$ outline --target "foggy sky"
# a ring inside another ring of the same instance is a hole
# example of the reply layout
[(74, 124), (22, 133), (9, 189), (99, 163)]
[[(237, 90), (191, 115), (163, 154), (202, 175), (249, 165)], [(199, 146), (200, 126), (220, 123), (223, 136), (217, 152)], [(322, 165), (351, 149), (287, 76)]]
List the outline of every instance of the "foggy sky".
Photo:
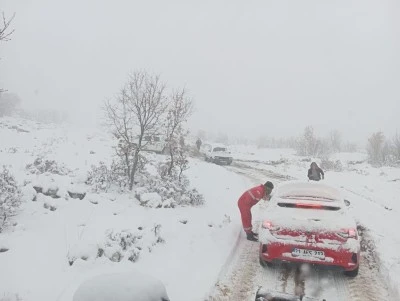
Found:
[(199, 129), (226, 132), (232, 136), (247, 135), (253, 138), (260, 135), (277, 136), (298, 135), (306, 125), (313, 125), (321, 135), (332, 129), (340, 129), (348, 140), (362, 141), (373, 131), (382, 130), (389, 135), (400, 129), (400, 7), (399, 0), (331, 1), (172, 1), (36, 0), (3, 0), (0, 9), (10, 15), (16, 11), (14, 26), (16, 30), (11, 42), (0, 45), (0, 86), (20, 95), (25, 105), (53, 107), (74, 111), (79, 120), (90, 123), (96, 120), (98, 107), (106, 98), (116, 94), (125, 81), (129, 72), (141, 69), (160, 74), (170, 87), (186, 87), (195, 101), (197, 110), (190, 123), (195, 132)]

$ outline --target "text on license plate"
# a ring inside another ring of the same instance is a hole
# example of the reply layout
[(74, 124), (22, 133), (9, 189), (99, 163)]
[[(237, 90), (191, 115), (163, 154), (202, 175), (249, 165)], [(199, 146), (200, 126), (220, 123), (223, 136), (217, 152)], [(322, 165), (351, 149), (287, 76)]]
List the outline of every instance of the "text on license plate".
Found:
[(294, 248), (292, 252), (292, 256), (303, 256), (314, 257), (322, 259), (326, 258), (325, 257), (325, 255), (323, 251), (311, 250)]

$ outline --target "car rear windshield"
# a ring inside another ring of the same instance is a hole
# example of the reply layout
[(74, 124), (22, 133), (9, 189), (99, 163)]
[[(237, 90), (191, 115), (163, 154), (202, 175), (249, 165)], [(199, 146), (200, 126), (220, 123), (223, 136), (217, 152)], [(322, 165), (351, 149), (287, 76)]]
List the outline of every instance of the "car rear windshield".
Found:
[(216, 147), (212, 150), (215, 152), (222, 151), (226, 151), (226, 148), (220, 147)]
[(308, 202), (278, 202), (278, 206), (280, 207), (291, 208), (308, 209), (323, 210), (333, 211), (337, 211), (341, 209), (340, 206), (328, 205), (316, 203)]

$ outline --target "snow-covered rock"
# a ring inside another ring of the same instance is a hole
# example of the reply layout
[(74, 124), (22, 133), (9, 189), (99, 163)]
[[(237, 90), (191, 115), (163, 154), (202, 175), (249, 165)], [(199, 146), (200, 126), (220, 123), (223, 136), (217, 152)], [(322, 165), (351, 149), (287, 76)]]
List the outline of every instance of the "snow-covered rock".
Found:
[(21, 190), (22, 198), (21, 196), (21, 201), (33, 201), (37, 193), (35, 189), (34, 189), (32, 185), (28, 184), (28, 185), (22, 187)]
[(139, 200), (142, 206), (154, 208), (159, 208), (163, 206), (162, 198), (159, 194), (155, 192), (150, 192), (152, 193), (144, 193), (140, 195), (140, 199)]

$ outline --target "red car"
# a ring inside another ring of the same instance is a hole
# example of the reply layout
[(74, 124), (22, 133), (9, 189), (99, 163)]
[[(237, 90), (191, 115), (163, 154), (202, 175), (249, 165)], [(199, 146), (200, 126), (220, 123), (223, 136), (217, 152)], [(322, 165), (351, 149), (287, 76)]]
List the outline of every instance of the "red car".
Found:
[(260, 264), (264, 266), (270, 266), (275, 262), (288, 262), (307, 263), (340, 268), (347, 276), (354, 277), (358, 275), (360, 256), (360, 242), (355, 221), (349, 215), (346, 206), (350, 203), (342, 197), (339, 190), (327, 185), (317, 182), (287, 182), (278, 187), (270, 201), (267, 211), (267, 218), (263, 222), (259, 235), (260, 246), (259, 251)]

